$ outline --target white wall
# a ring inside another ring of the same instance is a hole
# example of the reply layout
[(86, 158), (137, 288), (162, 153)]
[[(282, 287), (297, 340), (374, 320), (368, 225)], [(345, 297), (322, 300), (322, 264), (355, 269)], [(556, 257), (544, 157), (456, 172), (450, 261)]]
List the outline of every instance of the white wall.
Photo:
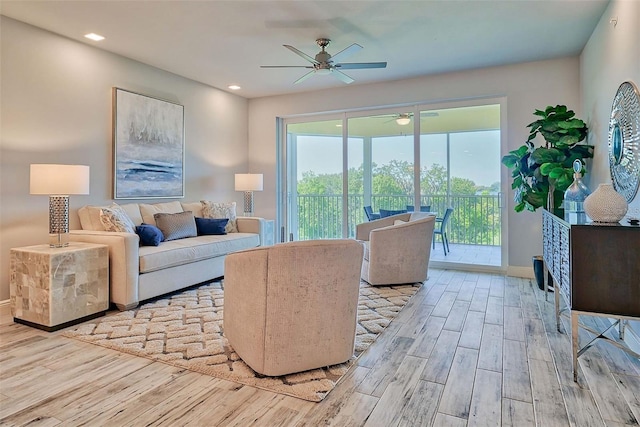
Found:
[[(579, 58), (565, 58), (556, 60), (527, 63), (410, 79), (387, 83), (350, 86), (308, 93), (260, 98), (249, 100), (249, 159), (251, 171), (265, 173), (265, 192), (256, 194), (257, 215), (274, 218), (276, 214), (276, 130), (275, 126), (276, 118), (292, 115), (406, 103), (434, 103), (476, 97), (507, 97), (507, 122), (502, 124), (507, 130), (507, 151), (518, 147), (526, 141), (528, 134), (526, 125), (534, 121), (533, 111), (548, 105), (565, 104), (580, 116), (579, 73)], [(503, 177), (508, 205), (505, 211), (509, 229), (508, 263), (512, 271), (522, 271), (518, 267), (531, 268), (531, 256), (541, 254), (541, 212), (515, 214), (508, 170), (503, 167)]]
[[(608, 127), (613, 99), (620, 84), (630, 80), (640, 87), (640, 2), (633, 0), (613, 0), (606, 10), (584, 49), (580, 58), (581, 70), (581, 89), (586, 120), (590, 128), (589, 141), (596, 146), (591, 175), (587, 175), (587, 184), (593, 192), (598, 184), (611, 181), (608, 159)], [(636, 195), (635, 199), (630, 204), (631, 211), (640, 216), (640, 196)], [(610, 19), (617, 19), (617, 24), (610, 23)]]
[[(29, 195), (29, 163), (64, 163), (89, 165), (91, 169), (91, 194), (87, 196), (71, 196), (70, 204), (73, 211), (85, 204), (109, 204), (112, 199), (112, 151), (111, 128), (112, 86), (169, 100), (184, 105), (186, 157), (185, 162), (185, 201), (196, 201), (202, 198), (238, 202), (242, 207), (242, 194), (234, 191), (233, 173), (247, 171), (247, 135), (248, 103), (246, 99), (39, 29), (5, 17), (0, 17), (1, 36), (0, 125), (0, 257), (0, 301), (9, 299), (9, 248), (46, 243), (48, 236), (48, 197)], [(71, 216), (71, 229), (80, 227), (74, 211)]]
[[(630, 80), (640, 87), (640, 2), (635, 0), (612, 0), (591, 36), (580, 57), (581, 69), (581, 89), (586, 120), (590, 127), (590, 142), (596, 146), (592, 169), (593, 173), (587, 182), (590, 189), (594, 191), (599, 183), (610, 182), (610, 173), (608, 161), (608, 124), (613, 99), (620, 84)], [(629, 205), (629, 215), (640, 216), (640, 194), (636, 196)], [(637, 336), (640, 336), (640, 321), (632, 321), (631, 325)], [(640, 345), (627, 338), (627, 341), (635, 351), (640, 351)], [(609, 21), (617, 19), (615, 26)]]

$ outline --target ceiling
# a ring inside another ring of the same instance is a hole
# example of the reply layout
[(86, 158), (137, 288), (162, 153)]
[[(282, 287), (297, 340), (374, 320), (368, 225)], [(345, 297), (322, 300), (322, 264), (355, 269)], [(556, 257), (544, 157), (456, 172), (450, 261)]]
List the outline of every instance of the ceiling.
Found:
[[(387, 69), (345, 70), (355, 80), (354, 85), (514, 63), (579, 55), (610, 0), (462, 0), (382, 1), (378, 0), (338, 1), (115, 1), (1, 0), (0, 13), (9, 17), (227, 91), (231, 83), (243, 87), (236, 94), (248, 98), (317, 90), (346, 85), (331, 75), (316, 76), (296, 85), (292, 83), (308, 71), (302, 68), (262, 69), (259, 65), (307, 65), (306, 61), (281, 45), (291, 45), (313, 57), (320, 50), (314, 39), (325, 37), (333, 40), (326, 51), (334, 54), (355, 42), (365, 47), (345, 62), (388, 62)], [(93, 42), (82, 36), (90, 31), (107, 37), (102, 42)]]

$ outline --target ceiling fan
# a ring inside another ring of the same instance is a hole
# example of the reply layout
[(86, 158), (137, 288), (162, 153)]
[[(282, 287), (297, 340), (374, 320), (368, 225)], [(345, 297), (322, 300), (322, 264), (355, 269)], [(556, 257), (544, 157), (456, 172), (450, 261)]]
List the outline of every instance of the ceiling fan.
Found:
[(312, 70), (304, 75), (293, 83), (297, 84), (316, 74), (322, 75), (331, 74), (343, 82), (349, 84), (355, 80), (344, 73), (340, 70), (348, 69), (386, 68), (387, 62), (355, 63), (342, 63), (340, 61), (362, 49), (362, 46), (355, 43), (344, 49), (333, 56), (324, 50), (328, 46), (331, 40), (327, 38), (317, 38), (316, 43), (321, 47), (321, 51), (313, 58), (310, 56), (290, 45), (282, 45), (311, 63), (311, 65), (301, 66), (287, 66), (283, 65), (279, 66), (261, 66), (261, 68), (306, 68)]
[[(415, 115), (409, 111), (405, 113), (399, 113), (380, 117), (391, 117), (393, 118), (383, 123), (388, 123), (394, 121), (399, 125), (402, 126), (408, 125), (411, 121), (411, 118)], [(439, 112), (422, 112), (420, 115), (421, 118), (428, 117), (435, 117), (439, 116)]]

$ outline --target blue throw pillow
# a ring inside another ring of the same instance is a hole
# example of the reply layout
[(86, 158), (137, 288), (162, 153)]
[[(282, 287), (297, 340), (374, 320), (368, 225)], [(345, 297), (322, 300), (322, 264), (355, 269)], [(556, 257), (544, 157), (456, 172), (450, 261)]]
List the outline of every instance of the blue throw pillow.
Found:
[(143, 224), (136, 227), (136, 234), (138, 234), (140, 239), (141, 245), (146, 246), (157, 246), (164, 240), (164, 236), (161, 230), (157, 227), (153, 225), (147, 224)]
[(195, 217), (197, 232), (198, 235), (227, 235), (225, 228), (229, 220), (228, 218), (217, 219), (207, 218), (203, 218)]
[(406, 213), (407, 213), (407, 210), (390, 210), (380, 209), (380, 217), (382, 218), (399, 214)]

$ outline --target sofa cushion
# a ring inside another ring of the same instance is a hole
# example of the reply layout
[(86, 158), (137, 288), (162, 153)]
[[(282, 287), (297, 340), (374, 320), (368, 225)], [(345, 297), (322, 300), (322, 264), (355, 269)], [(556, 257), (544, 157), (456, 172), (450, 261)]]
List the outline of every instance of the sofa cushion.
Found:
[(233, 233), (225, 235), (208, 235), (164, 242), (157, 246), (144, 246), (139, 248), (139, 263), (140, 273), (146, 273), (224, 255), (240, 250), (256, 247), (260, 244), (259, 235), (252, 233)]
[(135, 225), (131, 220), (123, 209), (118, 204), (114, 204), (108, 207), (101, 208), (100, 215), (100, 219), (105, 231), (114, 232), (120, 232), (135, 233)]
[(228, 218), (229, 220), (226, 226), (225, 231), (228, 233), (238, 232), (236, 220), (236, 202), (222, 202), (202, 201), (203, 209), (202, 213), (204, 218)]
[(174, 240), (197, 236), (197, 230), (195, 221), (192, 211), (171, 214), (167, 213), (158, 213), (154, 214), (154, 217), (156, 225), (163, 233), (165, 242), (166, 241)]
[(139, 236), (141, 245), (146, 246), (157, 246), (164, 240), (164, 236), (161, 230), (155, 226), (148, 224), (142, 224), (136, 227), (136, 233)]
[[(101, 209), (105, 206), (92, 206), (88, 205), (78, 209), (78, 214), (82, 228), (83, 230), (106, 231), (100, 219)], [(140, 225), (143, 221), (138, 204), (134, 203), (119, 205), (126, 213), (133, 223), (135, 225)]]
[(139, 204), (139, 209), (141, 213), (142, 219), (144, 223), (149, 224), (156, 225), (154, 217), (155, 213), (178, 213), (183, 212), (182, 205), (178, 200), (173, 202), (169, 202), (153, 204)]
[(198, 218), (199, 217), (203, 217), (203, 216), (202, 212), (203, 208), (202, 202), (198, 201), (196, 202), (181, 202), (182, 210), (185, 211), (189, 211), (193, 212), (194, 216), (194, 217)]
[(225, 228), (229, 220), (225, 218), (221, 219), (205, 218), (200, 218), (196, 217), (195, 219), (197, 231), (197, 235), (222, 235), (227, 234)]

